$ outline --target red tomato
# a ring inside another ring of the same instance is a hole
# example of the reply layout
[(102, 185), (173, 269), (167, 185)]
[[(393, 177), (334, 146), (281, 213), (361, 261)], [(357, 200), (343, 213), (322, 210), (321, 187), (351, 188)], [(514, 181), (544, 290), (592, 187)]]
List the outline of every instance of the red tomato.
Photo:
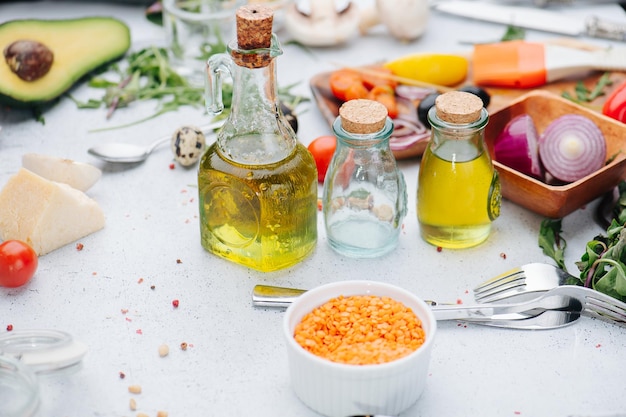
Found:
[(626, 124), (626, 81), (624, 81), (608, 96), (603, 107), (602, 112), (605, 115)]
[(36, 252), (27, 244), (21, 241), (15, 240), (9, 240), (0, 244), (0, 286), (9, 287), (18, 287), (23, 285), (29, 281), (34, 275), (38, 265), (38, 258)]
[(314, 157), (318, 172), (318, 182), (323, 183), (327, 171), (336, 147), (336, 140), (335, 136), (327, 135), (325, 136), (321, 136), (315, 139), (309, 144), (308, 149)]

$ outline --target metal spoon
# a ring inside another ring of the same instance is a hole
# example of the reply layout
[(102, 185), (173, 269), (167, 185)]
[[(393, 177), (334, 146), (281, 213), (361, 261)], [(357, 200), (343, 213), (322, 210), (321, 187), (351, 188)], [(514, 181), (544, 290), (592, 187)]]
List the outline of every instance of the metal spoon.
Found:
[[(105, 143), (88, 149), (88, 153), (98, 158), (107, 162), (120, 163), (137, 163), (145, 161), (150, 154), (157, 148), (162, 145), (171, 140), (172, 134), (161, 138), (146, 147), (125, 143)], [(211, 133), (215, 129), (219, 128), (223, 125), (225, 120), (222, 120), (200, 127), (200, 130), (205, 134)]]

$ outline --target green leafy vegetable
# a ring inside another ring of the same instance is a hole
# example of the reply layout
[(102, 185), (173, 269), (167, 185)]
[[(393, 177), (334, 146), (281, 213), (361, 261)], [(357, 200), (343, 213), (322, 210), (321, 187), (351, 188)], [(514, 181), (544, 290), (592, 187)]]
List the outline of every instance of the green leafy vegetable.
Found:
[[(93, 109), (107, 107), (107, 119), (111, 118), (116, 110), (127, 106), (136, 101), (157, 100), (157, 106), (153, 114), (125, 125), (121, 125), (94, 130), (97, 131), (121, 128), (141, 123), (159, 116), (167, 112), (175, 111), (184, 106), (203, 107), (204, 103), (204, 88), (193, 86), (170, 66), (166, 50), (152, 46), (142, 49), (127, 56), (124, 69), (117, 63), (110, 66), (107, 72), (93, 76), (88, 82), (89, 87), (104, 90), (104, 95), (99, 99), (90, 99), (86, 102), (82, 102), (70, 96), (79, 109)], [(308, 99), (291, 94), (290, 91), (294, 84), (284, 88), (279, 88), (278, 96), (284, 104), (293, 110), (299, 103)], [(222, 89), (224, 106), (228, 110), (231, 104), (232, 94), (232, 88), (230, 84), (224, 83)], [(225, 117), (227, 112), (219, 117)]]
[(550, 219), (546, 219), (541, 223), (538, 244), (542, 249), (544, 254), (552, 258), (556, 262), (558, 267), (565, 271), (567, 271), (564, 259), (564, 253), (567, 245), (566, 241), (562, 236), (562, 220), (560, 219), (554, 220)]
[(588, 89), (582, 81), (577, 82), (574, 90), (575, 96), (572, 96), (571, 93), (566, 91), (562, 93), (562, 97), (574, 102), (580, 103), (591, 102), (597, 98), (605, 94), (606, 87), (611, 86), (613, 82), (610, 78), (610, 73), (607, 72), (602, 75), (592, 89)]
[(521, 40), (525, 39), (526, 33), (525, 29), (515, 26), (508, 26), (505, 33), (501, 39), (501, 41)]

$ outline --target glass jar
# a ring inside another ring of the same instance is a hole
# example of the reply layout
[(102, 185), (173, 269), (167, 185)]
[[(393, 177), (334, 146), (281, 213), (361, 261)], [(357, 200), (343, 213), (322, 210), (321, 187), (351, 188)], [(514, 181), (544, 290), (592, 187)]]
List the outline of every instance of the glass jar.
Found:
[(205, 249), (228, 260), (262, 271), (272, 271), (296, 264), (311, 253), (317, 242), (317, 169), (312, 155), (297, 139), (294, 132), (281, 111), (277, 91), (275, 58), (282, 53), (277, 37), (272, 34), (272, 9), (261, 5), (248, 5), (237, 9), (237, 39), (228, 45), (228, 54), (217, 54), (208, 59), (207, 108), (211, 114), (219, 114), (224, 108), (221, 92), (223, 74), (231, 75), (233, 85), (233, 93), (230, 113), (214, 144), (207, 149), (200, 161), (198, 175), (201, 243)]
[(490, 233), (492, 222), (499, 216), (501, 199), (500, 184), (499, 179), (484, 141), (484, 129), (488, 122), (488, 114), (480, 98), (470, 93), (455, 91), (445, 93), (438, 97), (434, 106), (429, 110), (428, 117), (432, 130), (431, 139), (422, 157), (419, 173), (417, 195), (417, 214), (422, 238), (433, 245), (448, 248), (465, 248), (477, 245), (487, 239)]
[(71, 335), (64, 332), (53, 330), (24, 330), (10, 332), (0, 337), (0, 417), (30, 417), (35, 415), (39, 407), (40, 395), (38, 375), (55, 374), (74, 371), (79, 368), (82, 360), (87, 351), (87, 347), (81, 342), (74, 340)]
[(399, 235), (406, 212), (407, 199), (406, 188), (403, 174), (397, 167), (395, 158), (389, 147), (389, 139), (394, 127), (385, 107), (381, 104), (370, 100), (351, 100), (343, 104), (332, 126), (337, 139), (337, 146), (325, 177), (323, 192), (323, 212), (327, 236), (330, 246), (340, 254), (352, 257), (365, 258), (377, 257), (388, 253), (397, 246)]

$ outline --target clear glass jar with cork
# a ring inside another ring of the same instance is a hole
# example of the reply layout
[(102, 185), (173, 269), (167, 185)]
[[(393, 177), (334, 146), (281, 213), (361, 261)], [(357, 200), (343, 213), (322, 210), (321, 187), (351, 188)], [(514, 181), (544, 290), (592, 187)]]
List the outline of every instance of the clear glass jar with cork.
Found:
[(431, 139), (422, 157), (419, 173), (417, 195), (417, 215), (422, 238), (433, 245), (448, 248), (465, 248), (477, 245), (486, 240), (490, 234), (492, 223), (500, 214), (501, 195), (499, 179), (484, 141), (484, 129), (488, 122), (488, 114), (481, 99), (471, 93), (452, 91), (443, 94), (437, 98), (435, 105), (429, 110), (428, 117), (432, 130)]
[(396, 248), (403, 220), (406, 214), (407, 196), (404, 178), (389, 147), (389, 139), (394, 127), (385, 107), (376, 101), (358, 99), (348, 101), (341, 106), (338, 116), (332, 125), (337, 141), (337, 147), (331, 161), (325, 178), (323, 192), (323, 212), (327, 237), (331, 247), (339, 253), (351, 257), (368, 258), (381, 256)]
[(201, 242), (204, 248), (219, 256), (260, 271), (272, 271), (296, 264), (312, 252), (317, 242), (317, 170), (312, 155), (297, 139), (295, 133), (283, 115), (278, 101), (275, 58), (282, 54), (278, 39), (272, 34), (273, 12), (268, 6), (252, 4), (237, 9), (237, 39), (228, 45), (228, 54), (213, 55), (208, 62), (208, 79), (206, 99), (208, 112), (217, 115), (224, 109), (221, 95), (222, 77), (226, 74), (233, 78), (233, 95), (230, 113), (214, 144), (207, 149), (200, 162), (198, 173)]

